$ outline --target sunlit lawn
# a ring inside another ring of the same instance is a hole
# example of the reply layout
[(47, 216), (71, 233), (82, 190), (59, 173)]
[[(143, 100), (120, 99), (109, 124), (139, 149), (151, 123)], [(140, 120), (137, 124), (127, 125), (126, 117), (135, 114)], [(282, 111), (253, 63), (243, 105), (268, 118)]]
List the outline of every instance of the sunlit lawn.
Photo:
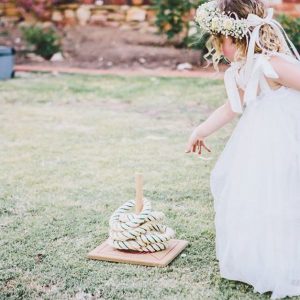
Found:
[[(1, 267), (1, 299), (268, 299), (269, 293), (262, 296), (253, 292), (252, 287), (240, 282), (235, 282), (220, 278), (215, 252), (215, 240), (213, 201), (209, 188), (209, 174), (234, 125), (229, 125), (209, 138), (207, 142), (212, 149), (211, 160), (204, 160), (184, 153), (186, 142), (193, 127), (208, 116), (211, 111), (224, 101), (225, 91), (222, 82), (218, 80), (172, 78), (101, 76), (103, 77), (33, 74), (6, 82), (0, 82), (0, 157), (1, 243), (0, 247)], [(87, 260), (86, 254), (107, 238), (109, 217), (115, 209), (134, 196), (134, 171), (143, 171), (145, 184), (144, 189), (145, 196), (152, 200), (153, 209), (166, 213), (166, 223), (176, 230), (177, 238), (186, 239), (191, 243), (185, 251), (186, 256), (180, 256), (165, 269)]]

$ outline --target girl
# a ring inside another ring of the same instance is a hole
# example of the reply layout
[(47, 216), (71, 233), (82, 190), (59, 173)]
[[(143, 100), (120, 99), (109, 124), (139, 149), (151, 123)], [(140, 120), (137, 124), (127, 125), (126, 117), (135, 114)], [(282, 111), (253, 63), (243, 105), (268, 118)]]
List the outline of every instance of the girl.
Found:
[(212, 34), (208, 44), (215, 67), (223, 54), (231, 62), (230, 68), (226, 70), (224, 78), (228, 101), (213, 112), (207, 120), (194, 129), (188, 141), (186, 153), (197, 152), (200, 156), (203, 148), (209, 151), (204, 139), (242, 113), (241, 117), (211, 173), (210, 184), (214, 200), (216, 239), (216, 256), (219, 262), (220, 274), (224, 278), (245, 282), (253, 286), (256, 293), (272, 292), (271, 299), (278, 299), (288, 296), (300, 295), (300, 56), (280, 25), (272, 16), (273, 9), (267, 9), (261, 0), (215, 0), (202, 5), (197, 9), (196, 21), (202, 29)]

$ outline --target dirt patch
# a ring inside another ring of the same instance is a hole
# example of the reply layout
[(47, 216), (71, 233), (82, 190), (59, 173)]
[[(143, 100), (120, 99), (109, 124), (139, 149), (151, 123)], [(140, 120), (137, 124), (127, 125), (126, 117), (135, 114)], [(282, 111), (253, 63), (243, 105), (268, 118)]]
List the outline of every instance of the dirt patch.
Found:
[(195, 70), (201, 68), (201, 52), (196, 50), (178, 48), (175, 43), (171, 44), (165, 37), (154, 33), (142, 33), (138, 31), (130, 29), (123, 30), (118, 28), (114, 28), (94, 26), (77, 26), (73, 27), (65, 27), (61, 33), (63, 37), (62, 42), (62, 49), (64, 60), (60, 62), (54, 62), (46, 61), (40, 62), (27, 58), (24, 54), (26, 47), (25, 43), (22, 39), (19, 28), (2, 28), (0, 34), (0, 44), (12, 46), (17, 49), (16, 63), (21, 64), (32, 64), (48, 66), (51, 65), (58, 65), (62, 66), (101, 69), (111, 69), (115, 68), (122, 69), (138, 69), (142, 68), (151, 69), (176, 69), (177, 65), (183, 63), (188, 63), (192, 65)]
[(72, 65), (82, 67), (86, 66), (98, 68), (107, 68), (115, 66), (126, 68), (138, 67), (153, 68), (166, 67), (171, 68), (175, 68), (177, 64), (187, 62), (196, 65), (200, 65), (200, 52), (188, 49), (178, 49), (168, 43), (164, 37), (155, 34), (145, 33), (140, 33), (136, 31), (128, 30), (121, 30), (113, 28), (81, 27), (69, 29), (64, 40), (64, 49), (69, 54), (72, 61)]

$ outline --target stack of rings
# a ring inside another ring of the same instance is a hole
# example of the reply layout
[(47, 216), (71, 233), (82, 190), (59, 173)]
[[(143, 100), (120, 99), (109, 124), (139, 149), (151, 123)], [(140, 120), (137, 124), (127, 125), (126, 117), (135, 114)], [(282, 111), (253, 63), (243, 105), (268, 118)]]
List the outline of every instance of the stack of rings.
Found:
[(175, 231), (172, 229), (160, 223), (164, 220), (165, 215), (161, 212), (152, 211), (151, 201), (145, 198), (143, 200), (144, 205), (142, 210), (139, 214), (129, 213), (126, 212), (136, 205), (134, 200), (130, 200), (116, 210), (109, 219), (109, 235), (110, 237), (109, 242), (112, 247), (123, 250), (130, 250), (142, 252), (154, 252), (166, 249), (168, 245), (169, 240), (175, 237)]

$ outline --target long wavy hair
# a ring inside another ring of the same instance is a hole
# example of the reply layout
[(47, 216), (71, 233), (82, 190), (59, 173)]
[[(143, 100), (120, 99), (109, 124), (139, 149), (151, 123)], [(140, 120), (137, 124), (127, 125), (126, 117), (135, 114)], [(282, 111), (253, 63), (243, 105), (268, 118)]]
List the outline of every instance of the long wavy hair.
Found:
[[(261, 17), (266, 17), (266, 3), (262, 0), (218, 0), (217, 5), (220, 10), (225, 12), (225, 14), (234, 13), (239, 18), (247, 18), (248, 14), (255, 14)], [(260, 28), (259, 37), (261, 46), (270, 51), (279, 52), (284, 52), (284, 48), (281, 44), (280, 39), (275, 32), (273, 28), (270, 25), (266, 24)], [(218, 64), (222, 58), (222, 53), (221, 46), (225, 37), (223, 34), (219, 34), (217, 35), (211, 35), (211, 36), (206, 43), (206, 46), (209, 52), (205, 55), (207, 59), (207, 57), (211, 56), (212, 62), (216, 70), (218, 70)], [(232, 37), (233, 43), (235, 43), (237, 47), (237, 50), (235, 54), (234, 60), (240, 60), (245, 58), (247, 53), (248, 48), (247, 43), (247, 39), (249, 39), (249, 36), (245, 36), (241, 39)], [(259, 45), (255, 44), (255, 53), (261, 53), (262, 51)]]

